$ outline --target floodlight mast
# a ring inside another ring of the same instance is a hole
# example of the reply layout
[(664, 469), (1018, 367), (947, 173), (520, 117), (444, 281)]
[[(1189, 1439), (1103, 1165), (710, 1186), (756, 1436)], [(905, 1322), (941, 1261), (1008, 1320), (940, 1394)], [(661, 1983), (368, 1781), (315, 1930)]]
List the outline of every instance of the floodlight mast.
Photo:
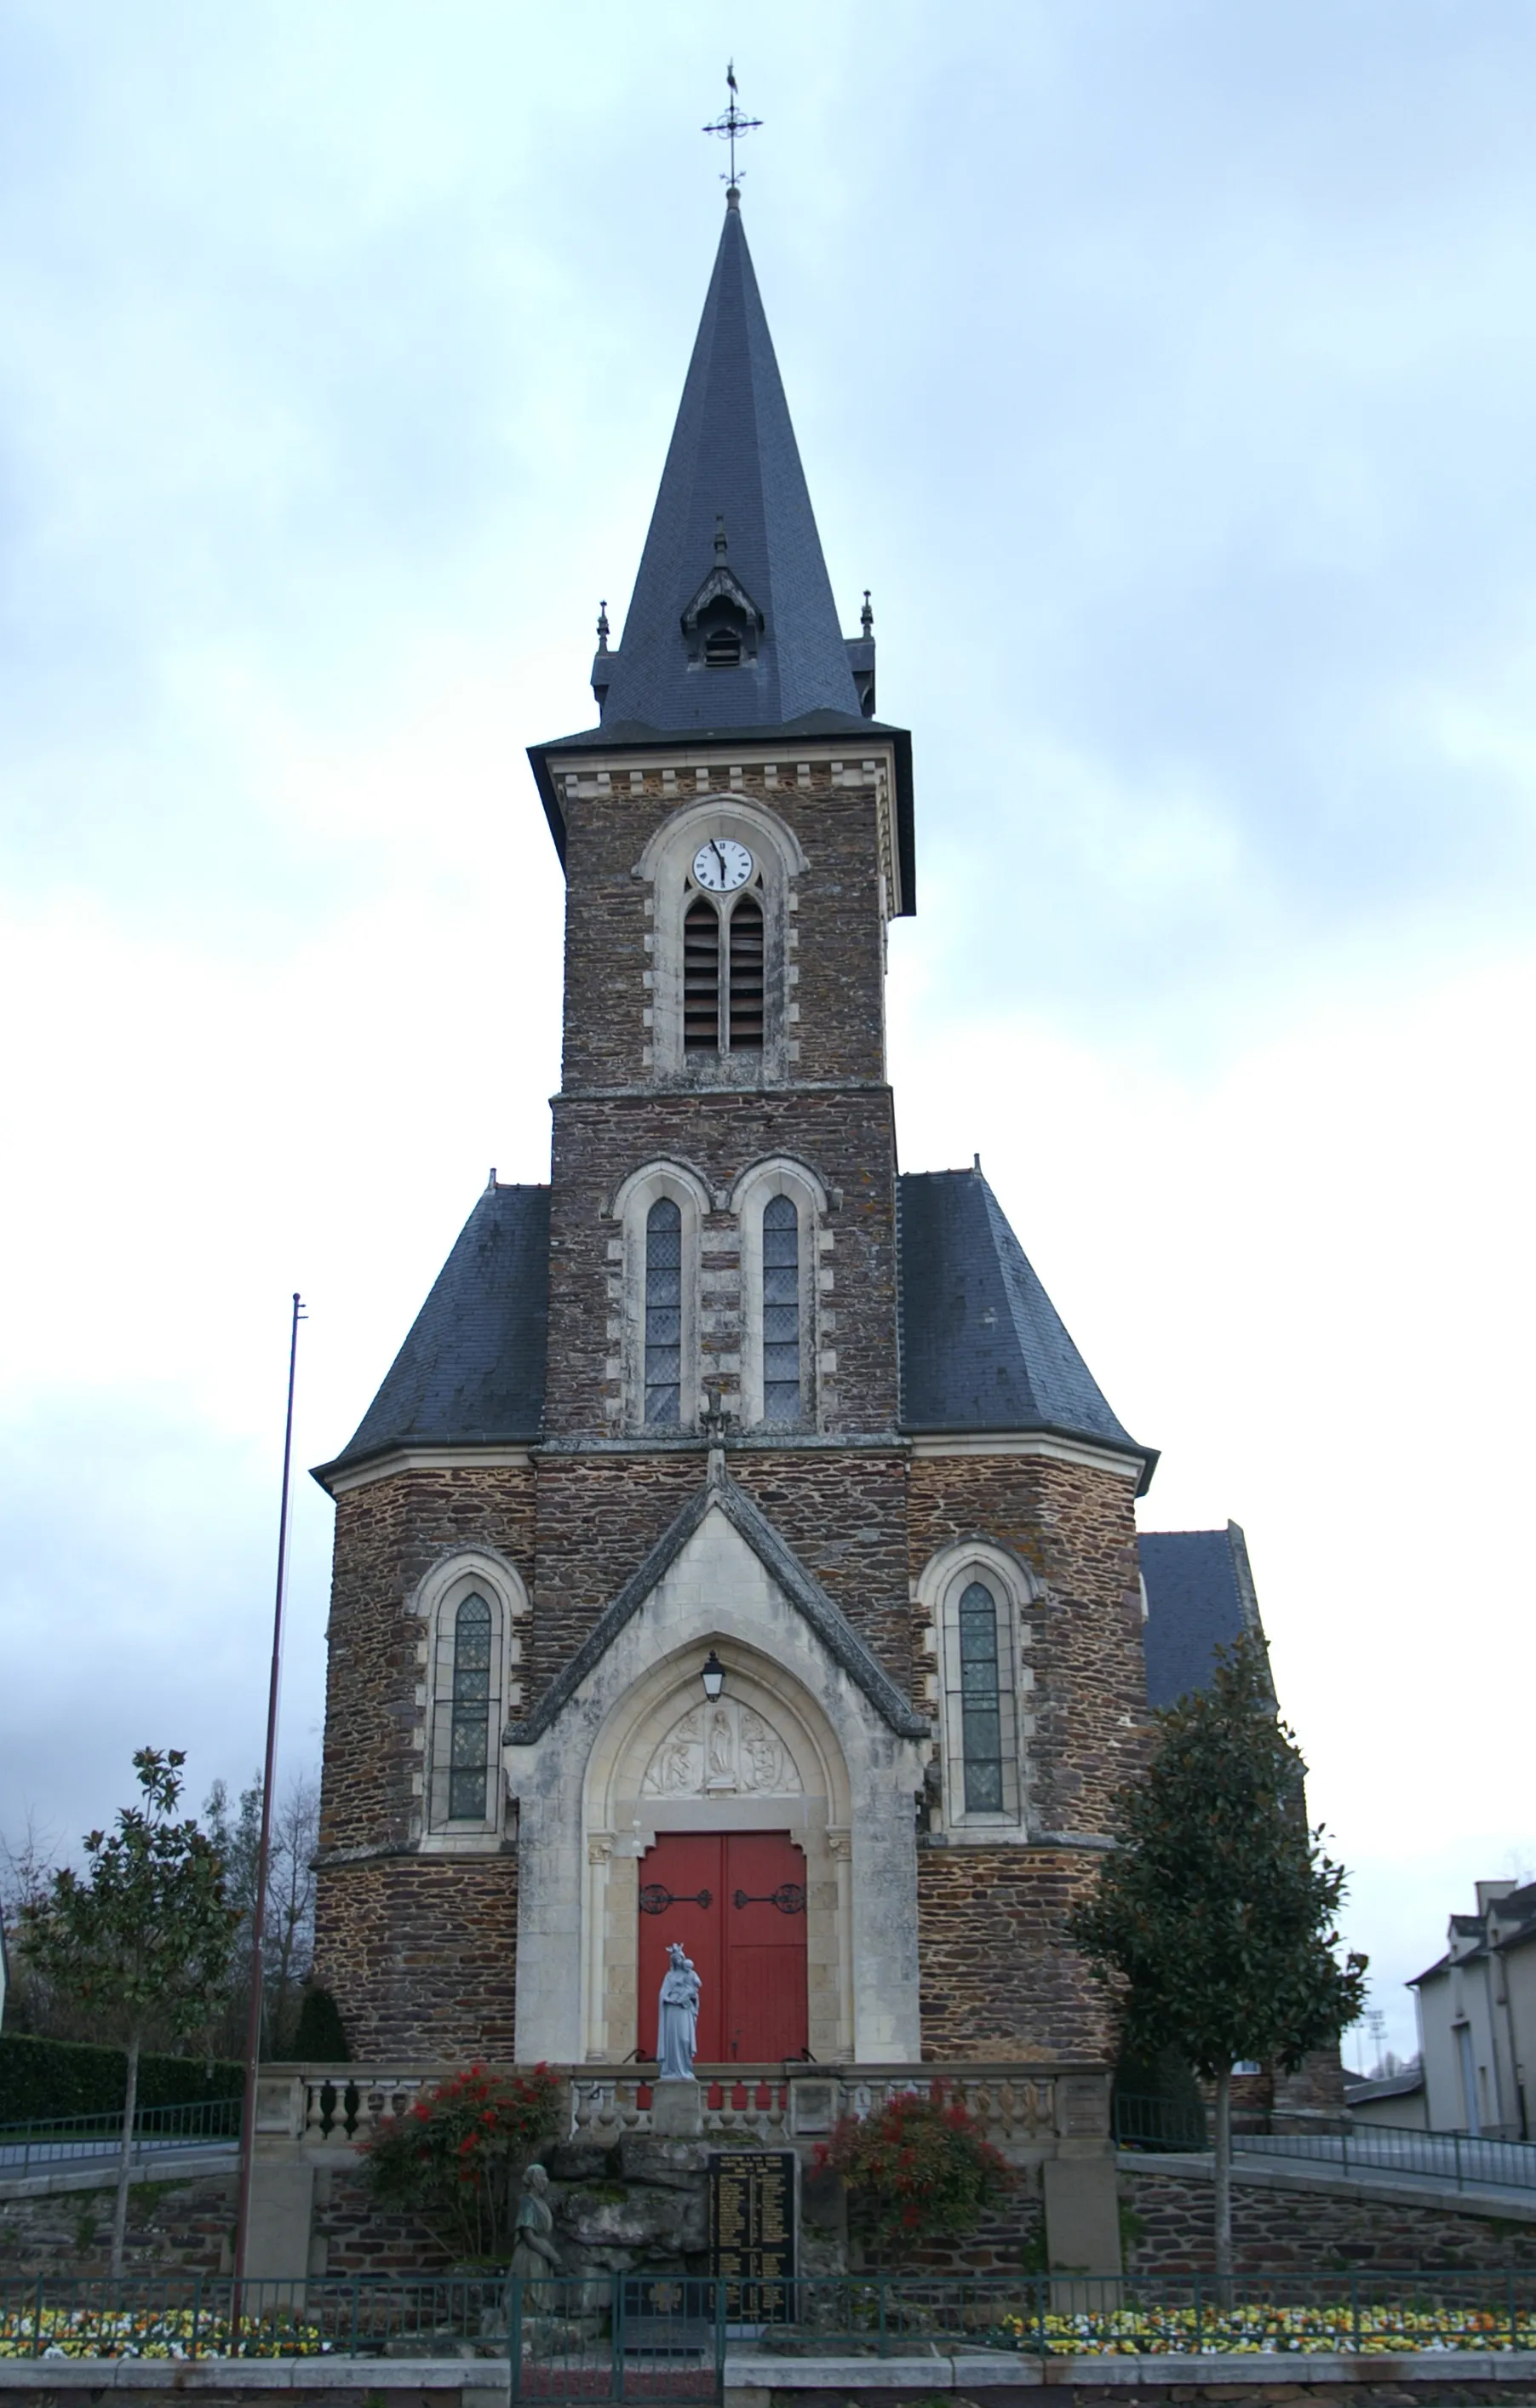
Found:
[(249, 2246), (254, 2153), (255, 2118), (264, 1997), (264, 1953), (266, 1897), (269, 1873), (275, 1762), (289, 1527), (292, 1451), (298, 1325), (306, 1315), (299, 1293), (293, 1296), (275, 1598), (260, 1832), (251, 1931), (251, 1994), (248, 2018), (238, 2199), (234, 2264), (233, 2323), (238, 2333)]

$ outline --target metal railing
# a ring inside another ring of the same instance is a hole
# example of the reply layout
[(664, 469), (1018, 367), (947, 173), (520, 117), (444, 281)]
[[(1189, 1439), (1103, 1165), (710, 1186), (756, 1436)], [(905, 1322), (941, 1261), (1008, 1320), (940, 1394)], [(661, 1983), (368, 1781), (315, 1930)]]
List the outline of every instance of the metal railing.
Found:
[(1206, 2112), (1199, 2099), (1186, 2101), (1114, 2092), (1112, 2104), (1112, 2133), (1118, 2146), (1154, 2150), (1200, 2152), (1210, 2145)]
[(758, 2279), (608, 2275), (521, 2282), (501, 2276), (330, 2276), (282, 2283), (169, 2275), (128, 2279), (0, 2278), (0, 2358), (482, 2358), (505, 2369), (512, 2403), (711, 2403), (722, 2398), (727, 2350), (756, 2358), (828, 2355), (928, 2360), (939, 2357), (1291, 2356), (1536, 2350), (1536, 2272), (1374, 2271), (1355, 2272), (1146, 2277), (884, 2275)]
[[(0, 2125), (0, 2180), (66, 2163), (114, 2157), (121, 2144), (122, 2117), (121, 2112)], [(154, 2154), (216, 2142), (239, 2140), (242, 2100), (237, 2096), (143, 2109), (135, 2114), (131, 2154), (135, 2161)]]
[(1449, 2182), (1458, 2190), (1485, 2188), (1536, 2191), (1536, 2144), (1371, 2123), (1342, 2127), (1335, 2133), (1306, 2131), (1282, 2134), (1242, 2135), (1235, 2144), (1243, 2154), (1337, 2165), (1343, 2172), (1386, 2172)]
[[(1459, 2191), (1485, 2189), (1536, 2192), (1536, 2144), (1376, 2124), (1353, 2124), (1344, 2117), (1330, 2130), (1315, 2126), (1286, 2133), (1258, 2133), (1239, 2126), (1233, 2133), (1234, 2159), (1259, 2157), (1337, 2167), (1342, 2173), (1385, 2172), (1445, 2182)], [(1114, 2094), (1111, 2119), (1117, 2146), (1152, 2151), (1208, 2152), (1212, 2145), (1208, 2114), (1201, 2104)]]

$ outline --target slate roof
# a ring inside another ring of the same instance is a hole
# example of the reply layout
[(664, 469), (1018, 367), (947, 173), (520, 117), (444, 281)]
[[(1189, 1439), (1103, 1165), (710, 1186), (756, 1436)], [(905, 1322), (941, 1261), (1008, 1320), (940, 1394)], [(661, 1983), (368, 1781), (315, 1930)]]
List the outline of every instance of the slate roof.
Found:
[(1149, 1613), (1143, 1630), (1149, 1704), (1158, 1710), (1206, 1685), (1213, 1671), (1216, 1650), (1247, 1636), (1264, 1637), (1242, 1529), (1233, 1522), (1221, 1530), (1142, 1533), (1137, 1541)]
[[(1091, 1376), (979, 1170), (903, 1175), (898, 1182), (899, 1312), (903, 1428), (915, 1433), (1049, 1432), (1108, 1446), (1144, 1461), (1143, 1488), (1157, 1457), (1128, 1436)], [(547, 1330), (549, 1189), (493, 1186), (482, 1193), (366, 1417), (346, 1449), (315, 1475), (320, 1479), (405, 1445), (537, 1442), (541, 1422)]]
[(541, 1422), (547, 1343), (550, 1189), (544, 1186), (488, 1186), (478, 1200), (364, 1420), (339, 1455), (314, 1474), (325, 1485), (331, 1475), (380, 1455), (411, 1445), (537, 1442)]
[[(864, 724), (785, 398), (735, 194), (728, 202), (712, 274), (619, 650), (609, 656), (604, 727), (628, 722), (663, 731), (781, 726), (824, 710)], [(755, 661), (734, 668), (691, 668), (681, 619), (716, 563), (715, 537), (724, 518), (727, 566), (766, 622)]]
[(912, 1432), (1040, 1431), (1084, 1439), (1144, 1458), (1143, 1489), (1157, 1457), (1129, 1436), (1100, 1391), (1032, 1268), (981, 1169), (905, 1174), (898, 1181), (902, 1426)]
[[(873, 642), (843, 638), (737, 199), (732, 194), (621, 642), (594, 664), (601, 725), (529, 747), (529, 757), (557, 849), (565, 859), (564, 814), (549, 767), (550, 756), (572, 750), (643, 750), (711, 738), (846, 738), (851, 747), (877, 734), (895, 742), (900, 917), (916, 909), (910, 733), (862, 714), (854, 663), (873, 680)], [(725, 566), (762, 616), (756, 654), (735, 668), (691, 664), (682, 616), (715, 566)], [(718, 555), (715, 536), (723, 519), (726, 551)]]

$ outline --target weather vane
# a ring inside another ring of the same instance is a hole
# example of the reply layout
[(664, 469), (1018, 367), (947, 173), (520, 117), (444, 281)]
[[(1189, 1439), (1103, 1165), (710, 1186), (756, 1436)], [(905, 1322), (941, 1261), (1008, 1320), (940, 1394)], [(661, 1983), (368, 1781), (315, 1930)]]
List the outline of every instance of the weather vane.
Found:
[(726, 110), (701, 130), (728, 140), (730, 147), (729, 185), (735, 187), (739, 181), (736, 159), (736, 148), (739, 139), (760, 127), (762, 121), (747, 117), (739, 107), (739, 93), (733, 62), (728, 62), (726, 80), (730, 96)]

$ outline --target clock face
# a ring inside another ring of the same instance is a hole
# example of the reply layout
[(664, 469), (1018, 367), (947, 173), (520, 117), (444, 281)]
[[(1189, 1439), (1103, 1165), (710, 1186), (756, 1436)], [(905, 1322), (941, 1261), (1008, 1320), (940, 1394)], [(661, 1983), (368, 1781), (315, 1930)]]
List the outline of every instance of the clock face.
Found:
[(695, 855), (692, 867), (695, 880), (701, 888), (717, 893), (731, 892), (744, 884), (751, 876), (754, 868), (753, 857), (747, 848), (734, 839), (721, 838), (707, 841)]

